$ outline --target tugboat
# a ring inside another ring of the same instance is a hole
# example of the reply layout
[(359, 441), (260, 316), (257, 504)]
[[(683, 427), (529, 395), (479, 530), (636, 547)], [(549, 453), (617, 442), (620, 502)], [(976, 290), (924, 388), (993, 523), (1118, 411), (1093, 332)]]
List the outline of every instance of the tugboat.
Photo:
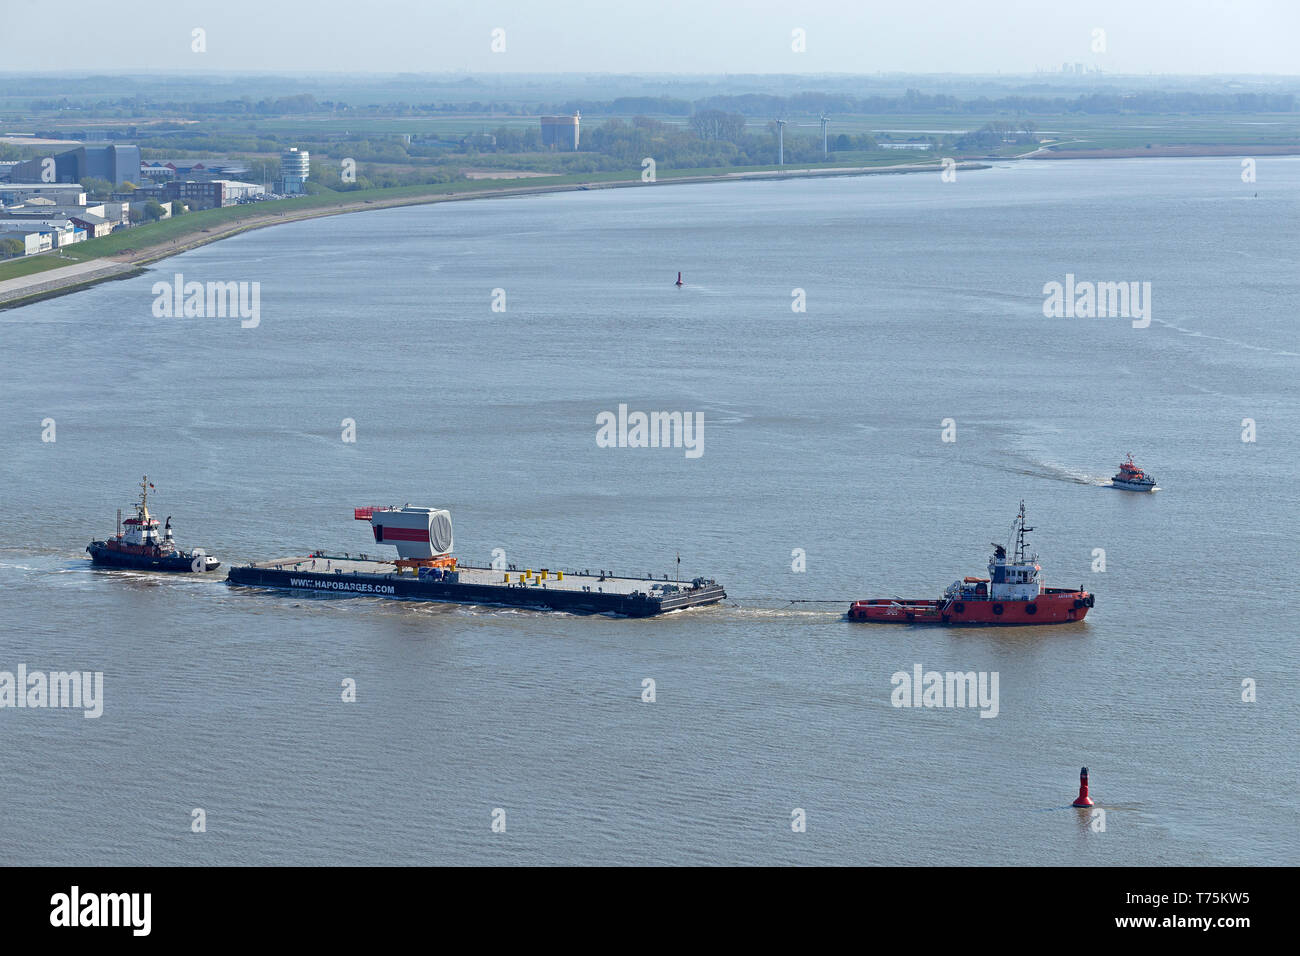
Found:
[(1014, 554), (1008, 561), (1007, 547), (994, 543), (994, 552), (988, 564), (989, 578), (967, 577), (952, 584), (938, 600), (873, 599), (854, 602), (848, 612), (848, 619), (861, 622), (982, 626), (1001, 625), (1043, 625), (1082, 621), (1095, 603), (1095, 596), (1083, 589), (1050, 588), (1042, 586), (1037, 554), (1026, 555), (1025, 534), (1033, 529), (1025, 525), (1025, 508), (1023, 500), (1012, 530), (1015, 540)]
[(1156, 486), (1156, 478), (1144, 472), (1134, 464), (1131, 452), (1125, 462), (1121, 463), (1119, 473), (1112, 477), (1112, 486), (1124, 490), (1142, 492), (1152, 492)]
[(136, 507), (136, 516), (123, 522), (119, 509), (117, 534), (106, 541), (94, 540), (86, 549), (94, 564), (130, 569), (175, 572), (208, 572), (220, 566), (219, 560), (206, 555), (201, 549), (181, 552), (175, 544), (169, 515), (160, 535), (158, 520), (150, 515), (147, 505), (148, 491), (154, 487), (144, 475), (141, 484), (141, 498)]

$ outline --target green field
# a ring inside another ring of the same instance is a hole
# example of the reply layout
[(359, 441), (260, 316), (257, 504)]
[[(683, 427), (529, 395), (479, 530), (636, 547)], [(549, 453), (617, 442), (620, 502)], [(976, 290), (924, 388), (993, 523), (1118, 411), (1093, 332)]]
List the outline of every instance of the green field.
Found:
[(82, 260), (67, 256), (61, 259), (56, 255), (47, 253), (15, 259), (0, 263), (0, 280), (21, 277), (34, 274), (67, 265)]
[[(1148, 141), (1169, 144), (1257, 144), (1300, 145), (1300, 114), (1138, 114), (1104, 115), (1062, 114), (1032, 116), (1040, 135), (1093, 141), (1104, 147), (1144, 146)], [(458, 137), (502, 127), (524, 129), (538, 125), (537, 117), (456, 114), (434, 117), (296, 118), (282, 117), (249, 122), (204, 124), (203, 129), (215, 132), (256, 132), (278, 136), (412, 135)], [(907, 131), (923, 136), (938, 131), (950, 133), (974, 130), (991, 121), (1013, 121), (1018, 117), (1010, 113), (974, 113), (955, 115), (834, 115), (829, 118), (829, 133), (867, 133), (882, 130)], [(820, 138), (820, 126), (815, 116), (791, 117), (786, 133)], [(582, 126), (586, 131), (613, 117), (628, 122), (631, 116), (583, 115)], [(654, 116), (653, 118), (684, 129), (688, 122), (682, 117)], [(750, 120), (749, 131), (763, 130), (767, 121)], [(906, 139), (908, 132), (894, 132), (895, 139)]]
[[(1165, 144), (1239, 144), (1300, 145), (1300, 113), (1170, 114), (1072, 114), (1032, 115), (1040, 135), (1085, 140), (1107, 148), (1143, 146), (1149, 142)], [(341, 148), (350, 137), (385, 138), (404, 135), (454, 139), (503, 127), (519, 130), (537, 127), (537, 116), (456, 113), (431, 116), (342, 116), (331, 114), (245, 118), (213, 118), (186, 125), (184, 131), (215, 135), (251, 136), (289, 140), (296, 137), (337, 139)], [(1015, 113), (995, 112), (964, 114), (922, 114), (832, 115), (829, 119), (830, 136), (892, 130), (895, 138), (905, 139), (909, 132), (919, 135), (975, 130), (988, 121), (1016, 121)], [(24, 116), (19, 127), (11, 117), (4, 120), (4, 132), (78, 127), (65, 116)], [(790, 116), (786, 134), (820, 139), (820, 129), (816, 116)], [(136, 126), (142, 138), (152, 135), (151, 124), (158, 117), (133, 117), (114, 120), (112, 126)], [(589, 131), (609, 119), (632, 120), (632, 115), (583, 115), (582, 130)], [(685, 129), (687, 119), (677, 116), (651, 116), (670, 125)], [(763, 130), (767, 121), (751, 118), (747, 128), (751, 133)]]

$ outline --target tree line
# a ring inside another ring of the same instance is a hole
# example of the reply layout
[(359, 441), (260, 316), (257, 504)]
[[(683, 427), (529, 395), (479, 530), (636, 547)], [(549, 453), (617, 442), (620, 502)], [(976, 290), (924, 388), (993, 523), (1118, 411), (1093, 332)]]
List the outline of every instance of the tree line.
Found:
[(1043, 115), (1145, 113), (1286, 113), (1297, 111), (1296, 94), (1281, 92), (1208, 93), (1185, 91), (1101, 91), (1072, 97), (1022, 94), (964, 99), (946, 94), (926, 94), (910, 88), (900, 96), (857, 96), (839, 93), (805, 92), (784, 96), (769, 94), (721, 94), (693, 100), (664, 96), (619, 97), (607, 100), (579, 99), (548, 103), (482, 101), (410, 103), (404, 101), (359, 105), (330, 100), (319, 101), (309, 93), (253, 101), (248, 97), (215, 101), (166, 101), (143, 95), (90, 102), (63, 98), (33, 100), (33, 109), (48, 112), (73, 109), (93, 115), (163, 113), (194, 116), (232, 115), (274, 116), (347, 112), (359, 116), (412, 116), (465, 113), (528, 116), (581, 112), (596, 115), (689, 117), (712, 111), (739, 114), (750, 118), (815, 115), (822, 112), (845, 114), (947, 114), (960, 115), (1002, 113)]

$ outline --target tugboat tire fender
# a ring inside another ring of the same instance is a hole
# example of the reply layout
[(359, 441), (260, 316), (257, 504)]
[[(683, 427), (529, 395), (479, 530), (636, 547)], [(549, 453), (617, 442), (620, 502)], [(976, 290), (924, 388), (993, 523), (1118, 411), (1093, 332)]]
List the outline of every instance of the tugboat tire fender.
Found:
[(1086, 600), (1087, 606), (1090, 608), (1094, 607), (1095, 603), (1095, 595), (1090, 594)]
[(1025, 610), (1026, 614), (1031, 615), (1036, 614), (1037, 609), (1036, 604), (1030, 603), (1026, 605)]
[(1001, 615), (1004, 610), (1002, 603), (996, 603), (992, 605), (992, 610), (995, 615)]
[(964, 612), (964, 602), (957, 602), (952, 605), (953, 612), (959, 614)]

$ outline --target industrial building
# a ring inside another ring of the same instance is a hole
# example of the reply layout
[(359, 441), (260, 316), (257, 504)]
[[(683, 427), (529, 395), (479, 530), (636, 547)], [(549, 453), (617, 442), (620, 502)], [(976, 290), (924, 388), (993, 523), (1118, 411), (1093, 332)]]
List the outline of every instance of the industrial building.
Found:
[(75, 226), (85, 230), (87, 238), (98, 238), (109, 235), (113, 230), (114, 224), (102, 216), (90, 213), (79, 213), (68, 217)]
[(228, 206), (262, 198), (266, 193), (265, 186), (248, 182), (226, 179), (220, 179), (213, 182), (220, 183), (223, 187), (223, 197), (222, 204)]
[(16, 240), (23, 243), (24, 249), (22, 255), (34, 255), (52, 249), (52, 238), (50, 234), (29, 228), (7, 231), (5, 223), (0, 222), (0, 242), (7, 240)]
[(10, 206), (36, 199), (47, 199), (58, 205), (80, 206), (86, 204), (86, 194), (83, 186), (77, 183), (64, 184), (42, 183), (19, 183), (0, 183), (0, 206)]
[(138, 186), (135, 190), (124, 190), (111, 193), (110, 198), (115, 201), (126, 201), (134, 203), (138, 203), (153, 199), (161, 202), (165, 201), (163, 184), (147, 183)]
[[(133, 145), (102, 144), (77, 147), (54, 156), (54, 183), (76, 184), (93, 177), (106, 180), (117, 186), (140, 179), (141, 161), (140, 149)], [(45, 158), (36, 158), (16, 164), (10, 172), (10, 179), (26, 182), (43, 182)]]
[(33, 254), (63, 247), (86, 240), (88, 236), (85, 228), (77, 225), (71, 219), (61, 218), (52, 218), (48, 220), (13, 220), (0, 218), (0, 233), (6, 233), (12, 238), (28, 235), (43, 236), (47, 238), (26, 241), (27, 247), (25, 254)]
[(209, 181), (217, 179), (231, 179), (238, 180), (251, 174), (251, 170), (246, 162), (220, 159), (199, 160), (147, 161), (141, 164), (141, 181), (163, 182), (174, 180)]
[(571, 116), (540, 116), (541, 128), (541, 142), (544, 147), (550, 147), (558, 151), (577, 151), (579, 143), (580, 112), (576, 112)]
[(200, 181), (169, 182), (163, 186), (161, 196), (166, 201), (179, 201), (192, 210), (219, 208), (262, 197), (266, 191), (261, 185), (231, 180), (214, 180), (198, 182)]
[[(115, 193), (112, 200), (87, 200), (83, 187), (79, 184), (11, 183), (0, 185), (0, 231), (7, 238), (20, 240), (24, 246), (24, 256), (38, 254), (90, 239), (102, 237), (131, 224), (133, 211), (136, 219), (142, 219), (149, 192), (161, 192), (162, 186), (152, 186), (137, 190)], [(210, 188), (213, 201), (228, 205), (265, 192), (261, 186), (234, 181), (197, 185)], [(161, 202), (159, 218), (169, 218), (173, 211), (169, 202)]]

